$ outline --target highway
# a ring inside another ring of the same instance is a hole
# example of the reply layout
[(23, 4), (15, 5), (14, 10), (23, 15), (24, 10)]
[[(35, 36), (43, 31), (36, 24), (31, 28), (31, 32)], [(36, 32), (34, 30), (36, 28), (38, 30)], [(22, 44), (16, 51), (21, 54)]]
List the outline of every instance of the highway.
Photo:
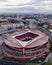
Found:
[(37, 28), (41, 30), (46, 33), (49, 37), (49, 38), (52, 43), (52, 33), (45, 29), (45, 28), (37, 26)]
[(48, 34), (49, 38), (51, 41), (52, 43), (52, 33), (48, 31), (44, 28), (43, 27), (43, 31), (47, 34)]

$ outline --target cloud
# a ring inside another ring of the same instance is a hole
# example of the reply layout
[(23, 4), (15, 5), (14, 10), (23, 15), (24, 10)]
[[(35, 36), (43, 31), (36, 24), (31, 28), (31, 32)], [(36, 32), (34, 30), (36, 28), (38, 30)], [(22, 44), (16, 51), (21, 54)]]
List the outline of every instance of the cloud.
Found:
[(35, 0), (32, 2), (36, 2), (36, 4), (32, 4), (32, 6), (35, 10), (35, 7), (38, 11), (39, 10), (43, 12), (47, 12), (46, 13), (50, 11), (52, 11), (52, 0)]
[[(49, 13), (49, 15), (52, 11), (48, 10), (49, 11), (42, 9), (35, 9), (31, 7), (23, 7), (19, 8), (9, 8), (1, 9), (2, 14), (3, 13), (29, 13), (27, 14), (32, 13), (42, 13), (46, 14)], [(3, 11), (4, 9), (4, 12)]]
[[(21, 13), (26, 12), (39, 13), (46, 13), (44, 12), (48, 13), (52, 13), (52, 0), (7, 0), (7, 2), (3, 3), (5, 2), (1, 3), (0, 4), (0, 9), (4, 10), (6, 11), (4, 12), (12, 12), (13, 9), (13, 12), (23, 12)], [(4, 1), (5, 0), (3, 0), (3, 1)], [(0, 11), (1, 11), (2, 10), (0, 10)]]
[(4, 13), (7, 13), (5, 12), (10, 13), (32, 13), (37, 12), (37, 10), (32, 8), (33, 7), (23, 7), (19, 8), (7, 8), (1, 9), (2, 13), (4, 9)]
[(8, 0), (0, 0), (0, 2), (4, 2)]

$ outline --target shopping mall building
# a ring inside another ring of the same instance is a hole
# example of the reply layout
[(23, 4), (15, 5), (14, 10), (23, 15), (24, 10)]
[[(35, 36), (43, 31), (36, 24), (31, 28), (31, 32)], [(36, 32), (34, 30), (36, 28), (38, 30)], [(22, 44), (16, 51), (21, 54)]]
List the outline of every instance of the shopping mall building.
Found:
[(49, 41), (49, 37), (44, 33), (39, 30), (34, 29), (30, 30), (28, 29), (26, 30), (18, 30), (12, 34), (7, 34), (4, 40), (3, 47), (2, 45), (2, 50), (4, 54), (6, 57), (16, 59), (21, 61), (25, 60), (23, 61), (27, 60), (31, 60), (43, 55), (44, 55), (44, 54), (49, 52), (50, 45)]

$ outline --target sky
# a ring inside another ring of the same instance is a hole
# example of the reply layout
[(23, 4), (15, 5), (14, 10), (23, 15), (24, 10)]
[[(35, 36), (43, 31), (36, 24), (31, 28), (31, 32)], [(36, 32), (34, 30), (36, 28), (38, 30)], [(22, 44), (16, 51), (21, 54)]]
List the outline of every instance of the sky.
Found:
[(0, 13), (39, 13), (52, 14), (52, 0), (0, 0)]

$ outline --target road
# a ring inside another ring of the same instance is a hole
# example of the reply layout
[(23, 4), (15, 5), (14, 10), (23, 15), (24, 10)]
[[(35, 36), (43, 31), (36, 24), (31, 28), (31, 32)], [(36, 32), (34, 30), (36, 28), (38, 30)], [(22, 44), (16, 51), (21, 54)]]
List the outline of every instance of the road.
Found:
[(52, 33), (48, 31), (44, 28), (43, 27), (43, 31), (47, 34), (48, 34), (49, 37), (52, 43)]
[(0, 35), (0, 46), (1, 46), (4, 40), (4, 35)]
[(43, 61), (48, 62), (49, 59), (52, 64), (52, 52), (46, 57), (47, 58)]
[(46, 28), (41, 27), (40, 29), (39, 25), (37, 28), (41, 30), (46, 33), (49, 37), (49, 38), (51, 41), (52, 43), (52, 33), (45, 29)]
[(4, 41), (4, 35), (0, 35), (0, 61), (3, 57), (2, 46), (2, 45)]

